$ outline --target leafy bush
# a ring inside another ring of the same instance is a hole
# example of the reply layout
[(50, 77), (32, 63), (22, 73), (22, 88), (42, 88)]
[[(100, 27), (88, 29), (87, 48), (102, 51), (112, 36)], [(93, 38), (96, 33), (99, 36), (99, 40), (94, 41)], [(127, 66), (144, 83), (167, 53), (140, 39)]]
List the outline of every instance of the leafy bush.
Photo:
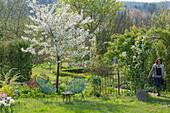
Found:
[(38, 75), (34, 75), (34, 79), (31, 78), (31, 74), (29, 74), (29, 75), (31, 79), (27, 82), (24, 82), (32, 89), (36, 89), (34, 88), (38, 87), (38, 84), (36, 80), (37, 76)]
[(101, 82), (101, 78), (98, 76), (92, 75), (90, 79), (89, 80), (91, 87), (92, 85), (91, 96), (93, 94), (98, 97), (100, 97), (101, 96), (100, 91)]
[(98, 55), (97, 55), (94, 60), (89, 66), (88, 64), (88, 67), (84, 69), (86, 71), (84, 72), (89, 72), (96, 75), (101, 76), (106, 76), (110, 74), (111, 73), (110, 68), (111, 68), (107, 63), (108, 59), (105, 58), (105, 57)]
[[(17, 68), (13, 68), (9, 70), (9, 72), (5, 73), (3, 73), (3, 77), (4, 77), (3, 81), (0, 82), (2, 87), (0, 90), (4, 93), (6, 93), (8, 96), (13, 97), (15, 95), (15, 91), (17, 90), (14, 90), (14, 86), (17, 84), (21, 84), (16, 82), (17, 80), (18, 79), (23, 76), (19, 75), (18, 76), (18, 72), (17, 74), (12, 76), (13, 77), (10, 77), (12, 70), (16, 69)], [(2, 75), (0, 73), (0, 79), (2, 79)]]
[(97, 87), (101, 85), (101, 78), (98, 76), (92, 75), (89, 81), (90, 82), (92, 87)]
[(166, 86), (167, 90), (170, 91), (170, 74), (167, 74), (166, 81), (165, 83), (167, 83)]
[(67, 86), (64, 82), (60, 84), (59, 87), (59, 91), (62, 92), (67, 90)]
[[(16, 74), (16, 73), (20, 72), (21, 76), (22, 74), (26, 79), (28, 75), (28, 72), (31, 72), (33, 63), (33, 61), (30, 53), (25, 53), (21, 51), (22, 46), (23, 48), (27, 48), (28, 47), (28, 43), (20, 40), (12, 40), (10, 41), (4, 41), (0, 42), (0, 74), (8, 72), (9, 69), (14, 68), (14, 67), (18, 69), (18, 70), (13, 71), (11, 74), (11, 76)], [(19, 78), (18, 81), (25, 81), (25, 79), (23, 78)]]
[(1, 89), (2, 92), (6, 94), (8, 95), (6, 96), (13, 97), (14, 96), (13, 89), (13, 88), (8, 85), (4, 83), (2, 84), (4, 84), (2, 88)]
[[(145, 70), (146, 57), (147, 59), (149, 54), (151, 43), (147, 41), (149, 37), (145, 35), (142, 35), (146, 32), (145, 29), (141, 29), (141, 31), (139, 30), (137, 34), (136, 32), (136, 36), (133, 37), (134, 34), (130, 33), (129, 32), (130, 36), (131, 34), (130, 39), (134, 41), (130, 41), (126, 39), (123, 43), (125, 43), (126, 47), (124, 47), (124, 52), (121, 52), (123, 53), (119, 55), (121, 62), (122, 60), (122, 64), (125, 67), (124, 72), (127, 76), (128, 80), (131, 81), (133, 87), (130, 88), (135, 89), (143, 89), (145, 84), (146, 84), (147, 80), (148, 72), (150, 70), (146, 69)], [(136, 30), (136, 28), (133, 28), (133, 30)], [(133, 32), (132, 30), (131, 32)], [(126, 38), (126, 35), (125, 36)]]
[(41, 93), (41, 91), (40, 87), (37, 87), (33, 89), (31, 89), (29, 85), (25, 84), (24, 84), (21, 89), (20, 92), (20, 97), (25, 98), (31, 98), (42, 97), (40, 98), (45, 97), (45, 94), (43, 93)]
[(25, 83), (22, 87), (22, 89), (20, 91), (21, 94), (28, 94), (31, 90), (31, 88), (26, 84)]

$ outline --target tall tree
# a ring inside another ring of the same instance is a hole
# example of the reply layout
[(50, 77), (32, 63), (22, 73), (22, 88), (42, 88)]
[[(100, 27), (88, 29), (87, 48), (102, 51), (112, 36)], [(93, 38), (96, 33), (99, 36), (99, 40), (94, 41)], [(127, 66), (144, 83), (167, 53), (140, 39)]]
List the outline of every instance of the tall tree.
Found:
[(117, 16), (115, 20), (115, 22), (114, 31), (113, 29), (114, 33), (117, 33), (124, 34), (125, 30), (126, 29), (130, 30), (130, 28), (133, 24), (133, 19), (131, 15), (130, 9), (128, 7), (124, 7), (123, 9), (119, 11)]
[[(81, 9), (83, 9), (83, 14), (84, 14), (83, 18), (90, 17), (95, 21), (92, 22), (87, 24), (87, 26), (85, 26), (85, 29), (89, 29), (90, 31), (90, 33), (97, 33), (96, 37), (97, 45), (96, 47), (101, 50), (100, 53), (103, 54), (106, 50), (106, 46), (108, 45), (104, 45), (102, 44), (106, 41), (110, 41), (111, 38), (110, 37), (114, 32), (115, 23), (115, 19), (119, 10), (122, 8), (123, 3), (115, 0), (64, 0), (65, 2), (71, 4), (72, 9), (75, 11), (81, 12)], [(87, 45), (91, 46), (90, 43)]]
[(0, 38), (1, 42), (3, 40), (9, 40), (17, 38), (21, 38), (21, 35), (25, 35), (26, 34), (22, 31), (26, 28), (25, 26), (28, 22), (28, 9), (26, 0), (0, 0), (0, 34), (1, 34)]
[[(85, 47), (85, 41), (88, 36), (90, 40), (93, 35), (89, 34), (89, 30), (84, 29), (83, 26), (84, 25), (92, 21), (90, 17), (83, 19), (83, 14), (79, 14), (76, 12), (72, 12), (70, 9), (70, 5), (58, 4), (53, 4), (51, 7), (50, 5), (46, 6), (41, 6), (37, 4), (35, 0), (33, 2), (29, 2), (29, 6), (31, 7), (34, 14), (29, 16), (33, 24), (26, 26), (30, 29), (30, 33), (34, 33), (32, 32), (38, 33), (44, 35), (44, 37), (29, 38), (23, 37), (22, 38), (26, 40), (28, 40), (33, 43), (27, 48), (26, 49), (22, 48), (22, 51), (27, 52), (31, 52), (32, 54), (36, 54), (37, 52), (35, 51), (37, 46), (40, 46), (38, 54), (42, 54), (45, 53), (50, 55), (52, 59), (56, 60), (57, 64), (58, 64), (57, 69), (56, 85), (57, 91), (58, 92), (59, 71), (59, 67), (61, 62), (67, 58), (85, 57), (84, 56), (89, 53), (88, 52), (87, 47)], [(58, 9), (57, 6), (61, 6)]]

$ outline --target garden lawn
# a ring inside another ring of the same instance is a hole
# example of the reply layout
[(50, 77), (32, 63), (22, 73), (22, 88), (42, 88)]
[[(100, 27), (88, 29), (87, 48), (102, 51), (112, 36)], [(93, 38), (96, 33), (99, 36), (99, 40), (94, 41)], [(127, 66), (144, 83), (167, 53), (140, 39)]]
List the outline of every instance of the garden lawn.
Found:
[(14, 113), (169, 113), (170, 109), (170, 94), (164, 94), (164, 96), (160, 97), (158, 97), (149, 95), (148, 94), (145, 102), (137, 100), (136, 96), (127, 96), (129, 97), (123, 96), (111, 96), (103, 98), (92, 97), (88, 97), (84, 99), (82, 99), (79, 97), (71, 98), (71, 102), (64, 102), (63, 103), (61, 95), (56, 98), (49, 98), (49, 101), (56, 101), (54, 102), (47, 102), (46, 98), (33, 99), (29, 98), (22, 98), (16, 99), (14, 105), (13, 103), (13, 107)]

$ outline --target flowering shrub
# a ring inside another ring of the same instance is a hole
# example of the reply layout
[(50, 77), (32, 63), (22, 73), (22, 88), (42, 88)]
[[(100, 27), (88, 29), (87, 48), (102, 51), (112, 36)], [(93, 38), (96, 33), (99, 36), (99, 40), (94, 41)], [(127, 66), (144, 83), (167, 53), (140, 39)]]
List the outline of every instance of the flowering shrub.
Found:
[(28, 97), (33, 97), (33, 98), (37, 96), (37, 94), (39, 98), (40, 88), (39, 89), (38, 84), (36, 80), (37, 76), (38, 75), (34, 75), (34, 76), (33, 80), (31, 77), (31, 73), (29, 73), (29, 76), (30, 80), (26, 82), (25, 83), (22, 87), (22, 89), (20, 91), (21, 97), (27, 98)]
[(8, 113), (12, 112), (10, 113), (14, 112), (12, 110), (11, 104), (15, 102), (14, 101), (11, 97), (7, 97), (7, 94), (6, 94), (2, 92), (0, 92), (0, 99), (1, 111), (3, 111), (7, 113)]
[(2, 86), (1, 91), (7, 94), (9, 95), (7, 96), (13, 97), (14, 96), (13, 87), (11, 87), (4, 82), (3, 83), (3, 88)]
[(147, 74), (148, 73), (146, 69), (144, 72), (144, 63), (146, 59), (149, 54), (150, 47), (150, 43), (147, 40), (148, 37), (144, 36), (137, 36), (135, 40), (135, 44), (133, 45), (129, 48), (132, 52), (130, 53), (128, 52), (129, 50), (122, 53), (122, 56), (124, 60), (124, 62), (126, 66), (126, 72), (130, 80), (132, 81), (131, 88), (134, 89), (138, 88), (143, 89), (145, 84), (146, 84)]
[(30, 72), (29, 71), (29, 76), (30, 80), (27, 82), (24, 83), (27, 84), (30, 88), (35, 90), (36, 87), (38, 87), (38, 85), (36, 81), (37, 75), (34, 75), (34, 79), (32, 81), (31, 76)]

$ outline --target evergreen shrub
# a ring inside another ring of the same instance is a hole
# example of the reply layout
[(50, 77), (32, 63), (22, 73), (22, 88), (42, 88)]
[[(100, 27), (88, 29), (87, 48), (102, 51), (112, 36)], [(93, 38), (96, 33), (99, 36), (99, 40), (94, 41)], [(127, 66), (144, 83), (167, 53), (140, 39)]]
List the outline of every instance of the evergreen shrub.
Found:
[[(26, 81), (28, 78), (29, 80), (28, 73), (32, 71), (32, 68), (33, 62), (31, 53), (25, 53), (21, 51), (22, 46), (25, 50), (29, 45), (28, 42), (21, 40), (11, 40), (9, 41), (1, 41), (0, 44), (0, 74), (4, 75), (3, 74), (3, 72), (5, 73), (9, 71), (9, 70), (13, 68), (17, 68), (19, 70), (16, 70), (12, 71), (11, 76), (17, 74), (15, 73), (20, 73), (23, 77), (18, 79), (18, 82)], [(2, 78), (3, 80), (3, 77)]]

